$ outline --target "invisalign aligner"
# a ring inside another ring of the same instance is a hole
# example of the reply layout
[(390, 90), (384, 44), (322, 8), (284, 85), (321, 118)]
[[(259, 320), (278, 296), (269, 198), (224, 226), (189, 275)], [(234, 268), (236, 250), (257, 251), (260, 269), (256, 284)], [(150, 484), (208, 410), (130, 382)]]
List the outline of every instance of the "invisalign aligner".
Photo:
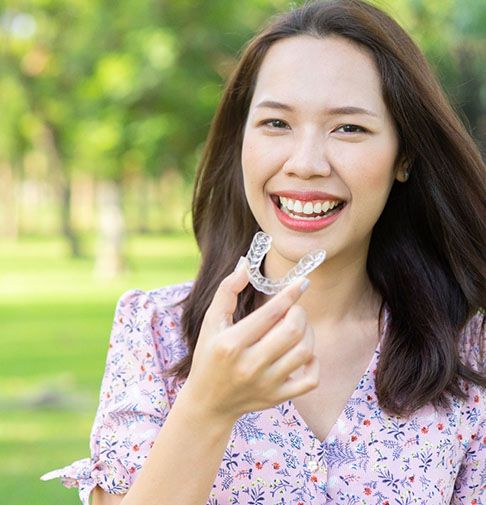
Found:
[(266, 233), (259, 231), (254, 236), (249, 250), (246, 256), (249, 263), (249, 281), (256, 290), (268, 295), (274, 295), (286, 287), (296, 279), (307, 275), (320, 265), (325, 259), (327, 253), (323, 250), (318, 250), (310, 252), (304, 255), (294, 267), (289, 270), (285, 276), (278, 279), (269, 279), (262, 275), (260, 268), (263, 259), (271, 247), (272, 238)]

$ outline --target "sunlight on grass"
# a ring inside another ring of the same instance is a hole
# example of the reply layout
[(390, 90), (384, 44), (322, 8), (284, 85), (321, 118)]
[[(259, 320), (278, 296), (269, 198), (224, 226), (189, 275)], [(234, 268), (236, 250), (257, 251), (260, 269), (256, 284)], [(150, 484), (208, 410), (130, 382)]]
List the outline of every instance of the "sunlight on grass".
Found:
[(60, 303), (75, 300), (109, 298), (115, 294), (132, 287), (149, 289), (190, 279), (194, 276), (198, 253), (195, 242), (189, 235), (181, 234), (162, 238), (150, 236), (132, 238), (127, 242), (126, 253), (127, 271), (118, 278), (112, 281), (96, 278), (93, 271), (93, 256), (73, 259), (64, 256), (67, 254), (65, 245), (59, 238), (48, 241), (37, 239), (24, 239), (20, 243), (6, 242), (0, 252), (0, 303), (7, 305), (16, 304), (20, 298), (25, 300), (39, 301), (40, 297)]
[(188, 280), (194, 277), (197, 268), (198, 254), (194, 240), (186, 234), (163, 237), (146, 236), (130, 238), (126, 247), (127, 271), (119, 278), (108, 283), (93, 276), (93, 244), (86, 243), (87, 256), (79, 259), (68, 258), (65, 243), (59, 239), (26, 238), (18, 242), (4, 241), (0, 250), (0, 405), (0, 491), (2, 505), (49, 504), (75, 505), (79, 503), (76, 491), (63, 489), (59, 482), (42, 483), (38, 477), (47, 471), (70, 464), (73, 460), (89, 457), (89, 433), (94, 418), (114, 311), (118, 298), (130, 288), (151, 289)]

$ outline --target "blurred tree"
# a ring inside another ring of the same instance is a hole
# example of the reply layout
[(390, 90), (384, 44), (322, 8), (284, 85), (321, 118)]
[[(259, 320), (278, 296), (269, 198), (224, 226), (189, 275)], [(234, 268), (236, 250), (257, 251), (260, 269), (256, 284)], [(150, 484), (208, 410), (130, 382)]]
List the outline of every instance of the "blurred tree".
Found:
[(474, 0), (396, 0), (392, 3), (387, 0), (374, 0), (374, 3), (388, 11), (408, 30), (425, 53), (435, 70), (451, 101), (464, 122), (476, 140), (482, 152), (486, 151), (486, 2)]
[[(222, 78), (228, 73), (238, 48), (259, 22), (276, 8), (268, 2), (248, 1), (243, 7), (239, 2), (213, 1), (209, 10), (203, 1), (164, 2), (149, 0), (109, 3), (98, 0), (26, 0), (6, 3), (1, 13), (3, 88), (12, 102), (11, 113), (0, 127), (11, 130), (4, 147), (11, 165), (16, 167), (27, 151), (33, 149), (42, 151), (48, 157), (51, 182), (55, 183), (62, 198), (63, 232), (70, 243), (72, 254), (79, 254), (79, 244), (70, 220), (71, 176), (80, 170), (106, 182), (99, 184), (100, 229), (101, 233), (99, 270), (106, 271), (106, 265), (113, 265), (116, 271), (122, 263), (120, 256), (123, 230), (120, 189), (124, 176), (136, 174), (159, 175), (166, 169), (176, 169), (190, 181), (198, 148), (203, 141), (219, 95)], [(7, 80), (13, 90), (8, 93)]]
[[(63, 231), (74, 255), (79, 253), (79, 244), (70, 214), (73, 174), (84, 173), (97, 180), (100, 238), (98, 270), (107, 272), (110, 264), (114, 273), (121, 268), (123, 236), (122, 189), (135, 178), (157, 178), (168, 171), (181, 173), (189, 184), (224, 82), (234, 65), (235, 56), (242, 45), (270, 14), (304, 1), (272, 0), (213, 0), (209, 2), (201, 0), (149, 0), (106, 2), (99, 0), (4, 0), (0, 7), (0, 77), (2, 113), (0, 117), (0, 160), (17, 179), (22, 177), (25, 162), (31, 152), (40, 153), (47, 160), (48, 176), (60, 195)], [(430, 58), (455, 103), (461, 107), (479, 141), (484, 142), (486, 125), (485, 52), (486, 4), (471, 0), (373, 0), (394, 16), (411, 32)], [(140, 195), (140, 213), (143, 225), (148, 199)]]

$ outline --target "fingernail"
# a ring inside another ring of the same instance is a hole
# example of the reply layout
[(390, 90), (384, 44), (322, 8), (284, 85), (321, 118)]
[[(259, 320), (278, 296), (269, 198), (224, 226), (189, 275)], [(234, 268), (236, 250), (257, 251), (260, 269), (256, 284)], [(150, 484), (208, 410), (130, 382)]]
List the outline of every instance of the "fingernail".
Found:
[(306, 278), (305, 277), (299, 287), (301, 292), (303, 292), (307, 289), (310, 284), (310, 280)]
[(246, 257), (242, 256), (239, 259), (237, 264), (235, 268), (235, 271), (241, 271), (245, 266), (245, 269), (247, 265), (247, 261)]

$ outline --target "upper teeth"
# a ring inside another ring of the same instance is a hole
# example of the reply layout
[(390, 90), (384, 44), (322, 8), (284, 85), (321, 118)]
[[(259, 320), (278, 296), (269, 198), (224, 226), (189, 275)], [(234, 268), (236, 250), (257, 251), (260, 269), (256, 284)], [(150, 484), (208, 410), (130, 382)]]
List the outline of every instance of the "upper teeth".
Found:
[(333, 200), (319, 201), (301, 201), (296, 199), (292, 199), (284, 197), (279, 197), (279, 200), (282, 206), (288, 210), (309, 215), (314, 214), (312, 213), (318, 214), (322, 212), (326, 212), (332, 209), (340, 203), (340, 201)]

